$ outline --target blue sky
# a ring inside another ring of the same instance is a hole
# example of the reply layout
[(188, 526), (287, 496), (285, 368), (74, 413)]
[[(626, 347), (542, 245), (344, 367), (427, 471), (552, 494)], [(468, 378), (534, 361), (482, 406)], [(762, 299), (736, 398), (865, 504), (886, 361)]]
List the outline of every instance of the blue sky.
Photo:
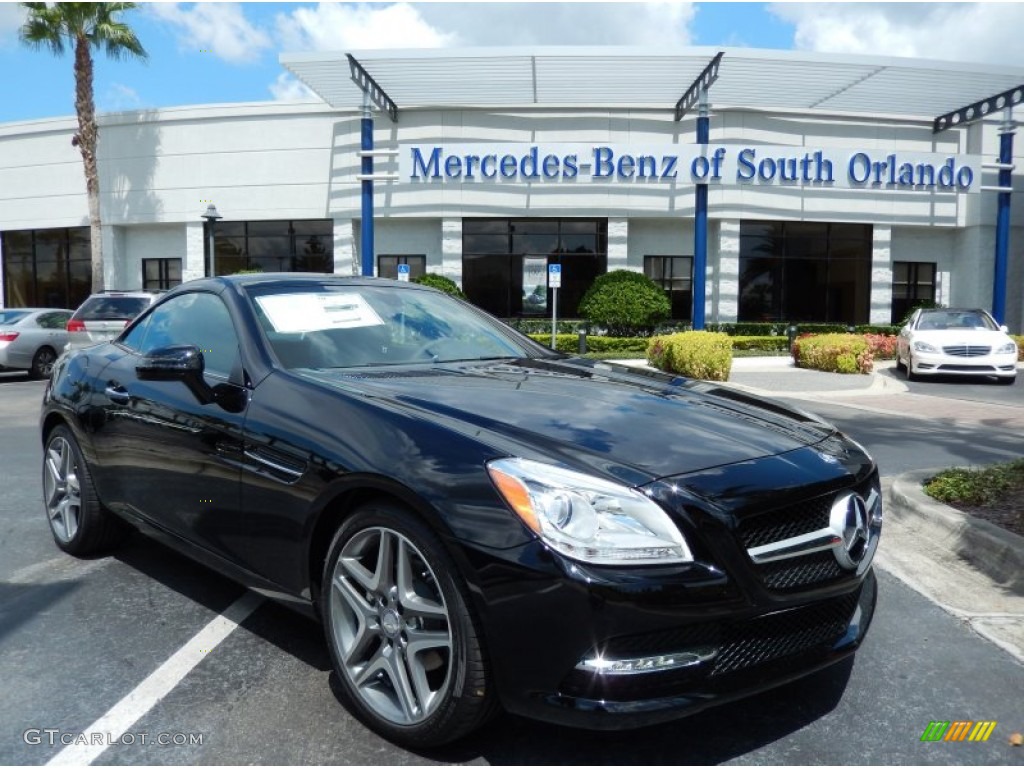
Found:
[[(100, 53), (96, 58), (95, 98), (100, 112), (190, 104), (309, 98), (278, 63), (278, 53), (311, 50), (351, 50), (378, 48), (549, 45), (737, 46), (876, 54), (986, 62), (1024, 68), (1024, 46), (1019, 45), (1019, 30), (1024, 28), (1024, 4), (1020, 3), (596, 3), (162, 3), (144, 4), (123, 17), (135, 28), (149, 55), (148, 62), (108, 62)], [(73, 83), (70, 57), (56, 58), (47, 51), (31, 51), (17, 41), (17, 32), (25, 12), (15, 3), (0, 2), (0, 122), (73, 115)]]

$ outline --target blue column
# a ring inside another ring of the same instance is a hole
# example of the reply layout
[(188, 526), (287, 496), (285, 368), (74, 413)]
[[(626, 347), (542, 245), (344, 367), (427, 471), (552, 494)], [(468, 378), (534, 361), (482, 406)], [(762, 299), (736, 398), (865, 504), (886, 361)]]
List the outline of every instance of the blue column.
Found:
[[(999, 192), (997, 216), (992, 313), (997, 322), (1002, 325), (1006, 323), (1006, 299), (1008, 272), (1008, 249), (1010, 226), (1010, 192)], [(1012, 163), (1013, 155), (1013, 125), (1012, 119), (1004, 122), (1000, 139), (1000, 148), (999, 163), (1008, 165)], [(999, 169), (998, 178), (998, 187), (1010, 188), (1012, 184), (1012, 177), (1010, 168)]]
[[(706, 286), (708, 189), (707, 183), (698, 183), (695, 192), (695, 220), (693, 278), (693, 317), (692, 326), (694, 330), (703, 330), (705, 326), (705, 302)], [(700, 96), (700, 109), (697, 121), (697, 143), (703, 145), (709, 144), (709, 121), (706, 91), (702, 90)]]
[[(372, 276), (374, 272), (374, 224), (373, 181), (366, 178), (361, 183), (362, 200), (361, 219), (361, 267), (363, 276)], [(373, 119), (368, 105), (364, 109), (364, 115), (361, 121), (361, 149), (366, 152), (373, 150)], [(373, 156), (365, 155), (361, 159), (361, 172), (365, 177), (373, 174)]]

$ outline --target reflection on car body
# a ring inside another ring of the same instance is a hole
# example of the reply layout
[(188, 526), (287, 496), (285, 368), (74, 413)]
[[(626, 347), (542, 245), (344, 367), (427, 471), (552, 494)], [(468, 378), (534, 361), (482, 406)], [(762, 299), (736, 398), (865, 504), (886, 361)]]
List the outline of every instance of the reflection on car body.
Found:
[(328, 648), (346, 696), (365, 721), (395, 742), (419, 747), (453, 740), (473, 730), (497, 709), (588, 728), (626, 728), (666, 720), (794, 679), (847, 657), (861, 644), (873, 614), (877, 589), (871, 566), (883, 519), (877, 468), (862, 448), (816, 418), (721, 386), (570, 357), (546, 349), (464, 302), (417, 284), (326, 275), (280, 274), (197, 280), (174, 289), (134, 321), (115, 341), (61, 357), (43, 400), (44, 497), (56, 543), (67, 552), (85, 554), (115, 545), (127, 522), (249, 586), (323, 621)]

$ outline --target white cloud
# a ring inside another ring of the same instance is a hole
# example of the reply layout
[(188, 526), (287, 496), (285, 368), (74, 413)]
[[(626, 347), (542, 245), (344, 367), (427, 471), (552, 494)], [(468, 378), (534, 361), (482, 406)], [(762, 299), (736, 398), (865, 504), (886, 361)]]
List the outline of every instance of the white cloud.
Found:
[(267, 32), (251, 24), (245, 17), (241, 5), (234, 3), (198, 3), (187, 9), (176, 3), (152, 3), (145, 7), (157, 17), (179, 30), (179, 44), (183, 49), (206, 50), (226, 61), (236, 64), (256, 61), (263, 51), (271, 46), (271, 38)]
[(321, 3), (314, 7), (302, 7), (277, 17), (277, 32), (283, 52), (312, 50), (325, 51), (380, 48), (434, 48), (452, 43), (452, 35), (433, 28), (422, 17), (419, 8), (403, 2), (390, 5), (344, 5), (332, 3)]
[(873, 54), (989, 63), (1016, 66), (1024, 65), (1024, 47), (1020, 43), (1020, 31), (1024, 26), (1024, 3), (880, 3), (876, 4), (844, 3), (778, 3), (770, 8), (774, 15), (795, 25), (794, 42), (797, 49), (827, 52)]
[(274, 82), (270, 84), (269, 89), (275, 100), (280, 101), (320, 101), (316, 94), (304, 84), (288, 73), (281, 73)]
[(333, 51), (384, 48), (431, 48), (463, 46), (558, 45), (613, 45), (676, 46), (691, 44), (690, 27), (696, 11), (692, 3), (412, 3), (400, 2), (387, 5), (321, 3), (314, 7), (303, 7), (277, 16), (277, 35), (282, 51), (329, 50)]
[(18, 43), (18, 30), (24, 23), (28, 12), (16, 3), (0, 2), (0, 47), (12, 46)]

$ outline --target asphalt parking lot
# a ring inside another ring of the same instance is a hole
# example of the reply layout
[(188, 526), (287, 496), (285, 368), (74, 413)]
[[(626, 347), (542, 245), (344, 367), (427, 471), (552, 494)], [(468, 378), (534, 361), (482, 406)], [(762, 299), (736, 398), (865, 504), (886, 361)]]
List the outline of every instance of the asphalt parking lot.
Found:
[[(1007, 745), (1008, 732), (1024, 730), (1024, 710), (1020, 703), (1024, 666), (887, 573), (880, 572), (880, 602), (872, 633), (855, 661), (745, 701), (720, 707), (678, 722), (634, 732), (580, 732), (502, 715), (468, 740), (444, 749), (416, 754), (400, 749), (371, 733), (347, 711), (332, 672), (319, 625), (244, 592), (233, 583), (138, 535), (112, 556), (82, 561), (61, 554), (51, 542), (39, 492), (40, 451), (36, 420), (43, 384), (13, 378), (0, 379), (0, 457), (6, 481), (0, 499), (0, 681), (0, 763), (39, 765), (55, 759), (94, 764), (416, 764), (439, 763), (502, 764), (789, 764), (1020, 764), (1022, 752)], [(919, 739), (931, 720), (997, 720), (994, 736), (986, 743), (925, 743)], [(76, 741), (79, 734), (121, 732), (114, 745), (62, 745), (61, 739)], [(229, 608), (242, 620), (237, 628), (219, 618)]]

